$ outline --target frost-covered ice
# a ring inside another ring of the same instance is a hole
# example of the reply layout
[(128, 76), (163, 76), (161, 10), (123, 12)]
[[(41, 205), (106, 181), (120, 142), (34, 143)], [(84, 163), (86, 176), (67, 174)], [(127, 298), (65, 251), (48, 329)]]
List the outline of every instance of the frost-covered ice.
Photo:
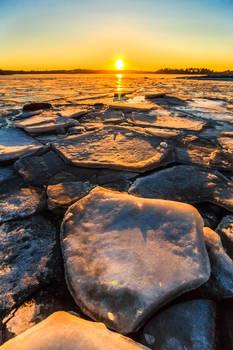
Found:
[[(10, 111), (20, 109), (23, 104), (32, 101), (45, 102), (47, 101), (53, 103), (58, 109), (65, 105), (80, 104), (92, 104), (100, 102), (110, 104), (118, 101), (119, 97), (125, 99), (126, 103), (138, 103), (146, 105), (152, 102), (145, 99), (145, 94), (156, 93), (166, 93), (180, 98), (184, 98), (188, 103), (186, 107), (176, 106), (174, 108), (178, 113), (184, 111), (188, 114), (195, 115), (200, 117), (227, 120), (233, 119), (233, 110), (227, 107), (233, 103), (233, 82), (227, 81), (211, 81), (193, 80), (179, 77), (175, 75), (154, 75), (150, 74), (144, 75), (140, 74), (136, 75), (128, 74), (111, 74), (103, 75), (99, 74), (49, 75), (13, 75), (0, 77), (0, 117), (3, 111)], [(129, 94), (123, 97), (126, 90)]]

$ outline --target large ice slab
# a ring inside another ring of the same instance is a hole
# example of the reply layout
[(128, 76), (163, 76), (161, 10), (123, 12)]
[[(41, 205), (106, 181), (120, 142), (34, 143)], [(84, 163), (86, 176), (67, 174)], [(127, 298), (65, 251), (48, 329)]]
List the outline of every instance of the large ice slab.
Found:
[(55, 152), (50, 151), (38, 156), (32, 156), (24, 157), (20, 159), (15, 162), (14, 166), (20, 175), (21, 175), (25, 182), (29, 183), (36, 186), (40, 186), (48, 184), (50, 178), (55, 175), (64, 170), (65, 170), (66, 164)]
[(205, 167), (214, 169), (227, 170), (233, 170), (232, 153), (227, 150), (224, 150), (218, 146), (210, 143), (204, 143), (202, 139), (201, 142), (198, 139), (197, 142), (189, 143), (186, 145), (176, 147), (176, 158), (178, 163), (185, 164), (194, 164)]
[(44, 146), (36, 140), (32, 138), (22, 131), (12, 128), (7, 128), (5, 129), (0, 129), (0, 162), (11, 161), (15, 160), (24, 155), (28, 153), (43, 149)]
[(61, 311), (53, 314), (35, 326), (11, 340), (10, 340), (0, 347), (1, 350), (108, 350), (135, 350), (150, 349), (135, 342), (128, 338), (116, 333), (110, 331), (102, 324), (89, 321), (80, 318), (74, 315)]
[(21, 177), (19, 175), (14, 169), (14, 168), (10, 166), (8, 167), (0, 167), (0, 194), (6, 193), (11, 190), (18, 187), (23, 185), (23, 181)]
[(160, 199), (173, 200), (190, 203), (210, 202), (223, 207), (233, 212), (233, 182), (217, 171), (210, 171), (196, 166), (180, 165), (159, 171), (144, 177), (138, 178), (132, 185), (129, 190), (129, 193), (141, 196), (142, 197)]
[(201, 131), (206, 124), (206, 123), (202, 121), (189, 118), (182, 116), (173, 116), (159, 115), (159, 111), (157, 114), (157, 111), (153, 111), (148, 114), (138, 113), (134, 113), (132, 120), (135, 124), (135, 125), (145, 127), (151, 126), (158, 127), (169, 128), (182, 130)]
[(68, 127), (74, 125), (74, 121), (68, 118), (56, 116), (46, 116), (42, 115), (44, 116), (34, 116), (30, 118), (28, 118), (24, 120), (15, 122), (15, 126), (24, 130), (32, 134), (39, 134), (52, 132), (56, 132)]
[(214, 231), (207, 227), (204, 227), (204, 235), (208, 253), (209, 255), (211, 266), (211, 277), (204, 286), (204, 290), (208, 292), (210, 296), (215, 298), (219, 300), (226, 298), (233, 298), (233, 263), (232, 256), (229, 256), (224, 247), (221, 240), (220, 236)]
[(67, 117), (71, 118), (78, 119), (87, 114), (90, 111), (87, 109), (83, 109), (76, 107), (65, 107), (67, 108), (63, 108), (59, 113), (62, 117)]
[(145, 95), (146, 99), (153, 100), (153, 102), (154, 102), (159, 105), (172, 106), (172, 107), (176, 106), (180, 106), (184, 107), (188, 105), (188, 102), (182, 98), (181, 98), (177, 96), (171, 96), (164, 94), (147, 94)]
[(199, 286), (208, 280), (210, 271), (208, 258), (203, 239), (203, 222), (197, 210), (189, 205), (176, 202), (139, 198), (123, 193), (116, 192), (96, 187), (90, 194), (74, 204), (68, 210), (63, 221), (61, 239), (67, 282), (70, 290), (75, 300), (82, 310), (95, 320), (102, 321), (109, 327), (123, 333), (129, 333), (138, 329), (157, 309), (179, 295)]
[(53, 147), (65, 160), (69, 161), (72, 165), (86, 167), (111, 168), (111, 169), (124, 170), (139, 172), (143, 172), (174, 161), (173, 160), (171, 147), (165, 142), (140, 129), (135, 129), (118, 126), (107, 126), (97, 130), (80, 135), (70, 136), (54, 143)]
[(217, 227), (216, 231), (220, 236), (225, 250), (229, 256), (233, 259), (233, 215), (228, 215), (224, 217), (223, 218)]
[(58, 265), (58, 249), (56, 241), (56, 228), (52, 223), (41, 216), (35, 216), (22, 220), (11, 221), (0, 225), (0, 259), (1, 263), (0, 274), (0, 312), (2, 317), (14, 307), (18, 305), (43, 286), (51, 283), (57, 278), (56, 274)]
[(45, 195), (43, 191), (34, 188), (20, 187), (22, 188), (15, 189), (9, 192), (0, 195), (0, 223), (29, 216), (43, 209), (45, 209), (46, 203)]
[(232, 161), (233, 159), (233, 138), (231, 137), (220, 137), (222, 138), (218, 138), (218, 141), (222, 148), (228, 152), (228, 153), (232, 155)]
[(215, 349), (216, 333), (216, 303), (211, 300), (199, 299), (197, 300), (193, 300), (171, 306), (171, 307), (153, 317), (144, 328), (142, 340), (144, 344), (149, 346), (153, 350), (211, 350)]
[(94, 187), (90, 183), (86, 181), (87, 182), (68, 182), (60, 183), (55, 185), (51, 185), (47, 187), (48, 207), (51, 210), (59, 213), (65, 211), (69, 206), (83, 197), (89, 193), (89, 191)]

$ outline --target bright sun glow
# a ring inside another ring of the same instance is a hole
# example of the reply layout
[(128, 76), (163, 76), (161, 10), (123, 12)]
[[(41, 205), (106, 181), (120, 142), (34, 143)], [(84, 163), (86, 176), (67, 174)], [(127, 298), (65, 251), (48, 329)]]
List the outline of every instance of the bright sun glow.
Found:
[(120, 59), (116, 61), (115, 65), (117, 69), (122, 70), (124, 66), (124, 63), (122, 59)]

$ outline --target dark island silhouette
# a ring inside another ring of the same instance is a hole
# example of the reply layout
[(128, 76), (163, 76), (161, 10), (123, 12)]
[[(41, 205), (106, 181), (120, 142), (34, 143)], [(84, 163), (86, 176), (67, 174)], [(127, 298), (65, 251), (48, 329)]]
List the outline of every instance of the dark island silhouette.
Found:
[[(92, 69), (86, 69), (58, 70), (10, 70), (0, 69), (0, 75), (19, 74), (112, 74), (119, 73), (119, 70), (114, 70)], [(189, 68), (179, 69), (163, 68), (155, 71), (141, 70), (126, 70), (120, 71), (124, 73), (139, 74), (185, 74), (190, 75), (194, 74), (195, 75), (204, 74), (213, 75), (211, 74), (218, 75), (233, 75), (233, 71), (227, 71), (219, 73), (209, 69), (205, 68)]]

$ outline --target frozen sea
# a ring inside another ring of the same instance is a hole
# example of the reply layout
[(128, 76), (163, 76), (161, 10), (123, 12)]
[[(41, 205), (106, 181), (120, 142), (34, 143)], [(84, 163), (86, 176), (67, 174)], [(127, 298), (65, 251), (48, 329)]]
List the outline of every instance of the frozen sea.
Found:
[(32, 101), (48, 101), (58, 108), (79, 104), (88, 105), (98, 103), (110, 104), (114, 101), (120, 100), (126, 103), (147, 104), (152, 102), (145, 99), (145, 94), (152, 93), (164, 93), (184, 99), (189, 103), (185, 106), (172, 106), (176, 111), (206, 119), (227, 120), (233, 120), (233, 81), (219, 81), (186, 79), (187, 77), (175, 75), (129, 74), (63, 74), (55, 75), (49, 74), (31, 75), (18, 75), (0, 76), (0, 116), (9, 113), (17, 114), (25, 103)]

